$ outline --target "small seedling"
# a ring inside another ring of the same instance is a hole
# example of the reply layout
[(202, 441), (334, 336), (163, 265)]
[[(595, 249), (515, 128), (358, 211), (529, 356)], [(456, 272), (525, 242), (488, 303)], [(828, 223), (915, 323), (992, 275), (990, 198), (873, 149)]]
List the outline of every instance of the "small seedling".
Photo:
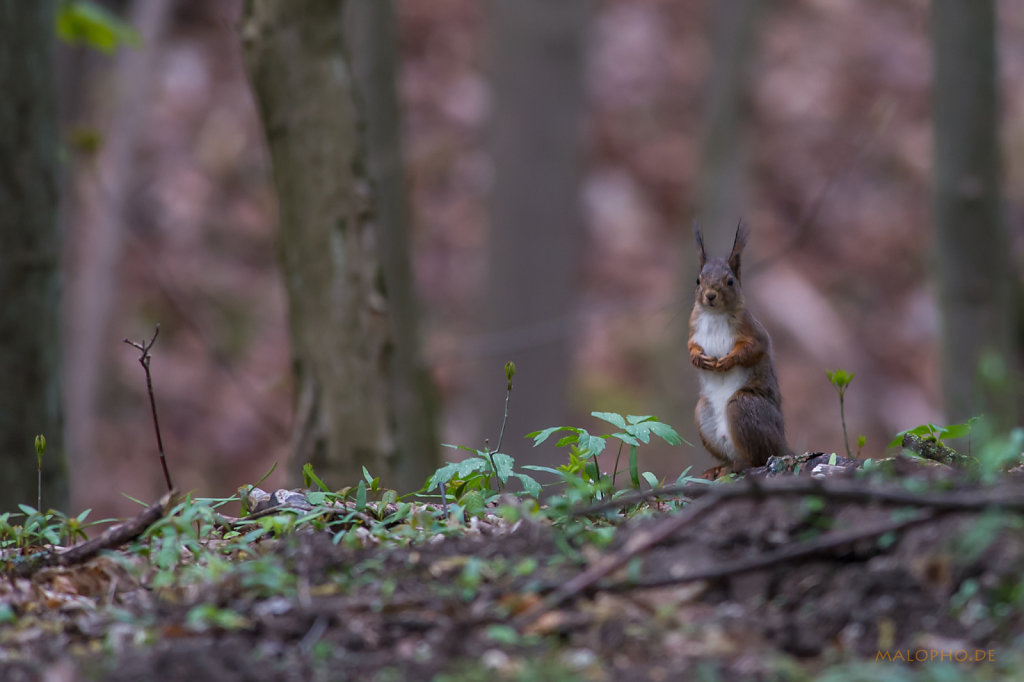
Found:
[(44, 435), (40, 434), (35, 437), (34, 446), (37, 456), (37, 509), (42, 509), (41, 496), (41, 489), (42, 467), (43, 457), (46, 447), (46, 440)]
[(844, 399), (845, 393), (853, 377), (853, 373), (840, 369), (832, 371), (826, 371), (827, 377), (838, 393), (840, 406), (840, 410), (844, 442), (848, 458), (853, 459), (849, 445), (847, 433), (847, 428), (845, 420), (845, 410)]
[(979, 417), (972, 417), (966, 423), (943, 426), (930, 423), (920, 425), (897, 433), (893, 441), (889, 443), (889, 447), (898, 447), (902, 444), (904, 435), (911, 434), (932, 441), (941, 445), (945, 445), (944, 440), (954, 439), (969, 436)]

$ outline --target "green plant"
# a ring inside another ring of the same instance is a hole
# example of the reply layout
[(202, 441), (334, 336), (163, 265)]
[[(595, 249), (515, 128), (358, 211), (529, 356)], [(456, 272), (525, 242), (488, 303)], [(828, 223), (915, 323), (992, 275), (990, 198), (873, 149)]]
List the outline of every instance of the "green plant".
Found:
[(845, 418), (845, 405), (844, 403), (845, 393), (853, 377), (853, 373), (841, 369), (837, 369), (833, 371), (826, 371), (827, 378), (836, 390), (839, 397), (841, 420), (845, 447), (848, 458), (853, 459), (850, 448), (847, 433), (847, 428)]
[(526, 436), (533, 439), (535, 447), (549, 439), (553, 434), (566, 431), (570, 432), (558, 440), (556, 447), (570, 447), (569, 463), (556, 468), (526, 465), (525, 469), (548, 472), (559, 476), (567, 482), (578, 479), (598, 487), (594, 489), (594, 497), (601, 498), (604, 492), (600, 487), (605, 478), (601, 473), (597, 458), (606, 448), (609, 439), (616, 439), (619, 444), (612, 473), (608, 480), (608, 489), (613, 490), (618, 472), (623, 447), (629, 445), (628, 471), (633, 488), (641, 488), (641, 477), (652, 487), (657, 487), (659, 482), (652, 472), (640, 472), (638, 462), (638, 449), (641, 444), (648, 444), (653, 434), (672, 446), (686, 443), (672, 427), (659, 421), (655, 416), (623, 415), (611, 412), (591, 412), (592, 416), (611, 424), (619, 429), (614, 434), (592, 435), (585, 428), (566, 426), (556, 426), (531, 433)]
[(449, 500), (461, 504), (457, 511), (474, 515), (479, 514), (488, 503), (503, 491), (511, 478), (519, 480), (525, 494), (535, 498), (540, 495), (541, 485), (530, 475), (514, 471), (514, 458), (500, 451), (509, 415), (509, 404), (516, 367), (512, 361), (507, 361), (504, 366), (506, 381), (506, 391), (504, 415), (496, 447), (492, 449), (486, 441), (484, 449), (478, 449), (448, 444), (443, 446), (472, 453), (467, 459), (443, 465), (430, 477), (420, 492), (425, 494), (439, 489), (446, 513)]
[(903, 437), (908, 434), (914, 435), (941, 445), (946, 444), (942, 441), (970, 436), (979, 416), (971, 417), (966, 423), (943, 426), (930, 423), (924, 424), (899, 432), (889, 444), (889, 447), (898, 447), (902, 445)]
[(40, 434), (35, 437), (34, 446), (37, 456), (37, 508), (41, 510), (42, 506), (41, 494), (42, 486), (42, 467), (43, 457), (46, 447), (46, 440), (44, 435)]

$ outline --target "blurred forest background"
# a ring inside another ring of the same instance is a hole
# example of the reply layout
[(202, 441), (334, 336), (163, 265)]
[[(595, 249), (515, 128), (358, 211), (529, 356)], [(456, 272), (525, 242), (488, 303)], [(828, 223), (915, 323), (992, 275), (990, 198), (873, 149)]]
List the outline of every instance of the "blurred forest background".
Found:
[[(558, 456), (532, 450), (525, 433), (561, 423), (600, 428), (588, 415), (593, 409), (657, 415), (692, 442), (696, 376), (683, 357), (695, 262), (690, 222), (701, 218), (711, 251), (724, 254), (740, 217), (752, 227), (743, 282), (749, 305), (773, 336), (790, 442), (796, 451), (843, 451), (837, 401), (824, 371), (841, 367), (856, 374), (845, 400), (851, 439), (866, 435), (862, 456), (880, 457), (896, 431), (943, 418), (933, 218), (930, 3), (925, 0), (779, 0), (772, 3), (650, 0), (562, 3), (398, 0), (397, 9), (397, 91), (413, 265), (425, 359), (440, 396), (440, 442), (480, 446), (501, 428), (506, 359), (518, 364), (503, 450), (523, 461)], [(276, 200), (263, 131), (244, 66), (238, 0), (127, 0), (104, 4), (139, 30), (143, 44), (109, 53), (61, 44), (58, 56), (61, 101), (65, 412), (73, 510), (92, 506), (101, 516), (135, 509), (119, 492), (150, 500), (162, 489), (139, 355), (121, 340), (146, 338), (161, 324), (151, 363), (165, 447), (177, 488), (225, 497), (279, 463), (267, 486), (284, 485), (293, 412), (286, 297), (275, 254)], [(1024, 214), (1024, 4), (999, 0), (997, 37), (1004, 200), (1013, 262), (1019, 262)], [(701, 447), (650, 450), (640, 467), (673, 478), (685, 467), (711, 464)], [(570, 199), (559, 209), (543, 208), (554, 194)]]

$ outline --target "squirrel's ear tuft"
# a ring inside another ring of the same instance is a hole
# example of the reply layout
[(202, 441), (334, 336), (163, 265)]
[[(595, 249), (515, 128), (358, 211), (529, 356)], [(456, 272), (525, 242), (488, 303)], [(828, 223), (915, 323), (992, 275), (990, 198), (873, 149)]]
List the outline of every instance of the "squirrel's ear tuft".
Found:
[(747, 228), (743, 223), (741, 218), (738, 224), (733, 246), (727, 262), (738, 280), (741, 279), (741, 253), (746, 245), (749, 232)]
[(695, 219), (693, 224), (694, 228), (694, 234), (698, 252), (700, 269), (701, 268), (702, 270), (706, 262), (706, 254), (701, 230), (696, 220)]

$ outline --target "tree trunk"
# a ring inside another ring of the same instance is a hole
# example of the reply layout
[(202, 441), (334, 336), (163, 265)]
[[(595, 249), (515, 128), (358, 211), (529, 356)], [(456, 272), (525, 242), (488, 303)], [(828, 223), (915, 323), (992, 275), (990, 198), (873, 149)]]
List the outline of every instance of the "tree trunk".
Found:
[(398, 42), (394, 0), (352, 0), (348, 7), (348, 34), (352, 48), (352, 57), (366, 125), (368, 165), (375, 189), (378, 222), (379, 256), (383, 270), (394, 341), (390, 380), (397, 414), (398, 468), (394, 485), (403, 490), (418, 489), (439, 465), (436, 392), (421, 353), (418, 312), (408, 236), (409, 212), (402, 154), (400, 113), (397, 92), (397, 68)]
[[(146, 49), (140, 50), (121, 49), (109, 77), (116, 85), (108, 99), (113, 101), (111, 120), (103, 132), (104, 145), (98, 154), (77, 165), (76, 181), (81, 190), (65, 205), (65, 225), (74, 225), (66, 243), (65, 274), (69, 287), (65, 294), (65, 349), (68, 356), (64, 376), (67, 442), (77, 465), (92, 470), (102, 459), (95, 454), (95, 432), (99, 417), (100, 386), (109, 347), (120, 340), (111, 323), (120, 282), (118, 265), (121, 261), (127, 201), (136, 187), (135, 149), (143, 127), (143, 113), (155, 80), (154, 71), (159, 48), (172, 8), (171, 0), (149, 0), (134, 6), (131, 23), (139, 29)], [(79, 47), (64, 53), (77, 61), (73, 64), (65, 63), (65, 81), (76, 81), (75, 88), (82, 88), (82, 79), (95, 88), (81, 67), (84, 60), (103, 59), (92, 54), (93, 48)], [(85, 478), (77, 479), (73, 495), (76, 506), (90, 501)], [(103, 178), (101, 191), (95, 191), (99, 178)], [(81, 107), (85, 98), (79, 95), (77, 105)]]
[(57, 210), (58, 141), (55, 60), (55, 4), (50, 0), (0, 0), (0, 32), (5, 42), (0, 59), (0, 160), (0, 294), (0, 420), (0, 511), (14, 509), (18, 503), (37, 505), (37, 463), (33, 445), (35, 435), (44, 434), (48, 442), (43, 465), (42, 506), (67, 510), (68, 484), (64, 448), (60, 380), (59, 314), (60, 300), (59, 256), (61, 252)]
[[(748, 152), (748, 131), (751, 112), (751, 86), (750, 73), (757, 46), (757, 31), (761, 14), (766, 9), (756, 0), (720, 0), (709, 5), (711, 65), (704, 88), (700, 158), (697, 189), (693, 199), (693, 218), (702, 225), (711, 252), (725, 253), (731, 245), (737, 222), (747, 212)], [(667, 351), (665, 365), (674, 369), (661, 375), (660, 389), (669, 401), (667, 412), (673, 415), (692, 415), (696, 404), (696, 376), (685, 351), (688, 333), (687, 314), (675, 315), (670, 336), (673, 341)], [(683, 265), (680, 269), (679, 291), (680, 309), (687, 310), (692, 305), (694, 282), (699, 270), (690, 225), (684, 225), (682, 231)]]
[[(731, 235), (720, 246), (728, 247), (737, 221), (746, 210), (747, 154), (747, 131), (750, 114), (750, 70), (756, 48), (759, 13), (763, 11), (758, 0), (720, 0), (712, 6), (712, 65), (707, 80), (698, 193), (696, 199), (696, 217), (707, 233), (719, 233)], [(690, 230), (686, 227), (686, 244), (691, 247)], [(691, 277), (687, 277), (685, 291), (689, 292)]]
[(996, 427), (1004, 428), (1012, 424), (1016, 417), (1008, 371), (1013, 367), (1012, 336), (1015, 325), (1007, 228), (1003, 217), (998, 130), (997, 66), (995, 48), (996, 10), (994, 0), (932, 0), (932, 20), (934, 71), (933, 95), (935, 143), (933, 208), (936, 231), (939, 296), (942, 315), (942, 370), (947, 419), (957, 422), (983, 412), (993, 416)]
[(336, 488), (357, 483), (363, 466), (387, 485), (397, 469), (395, 401), (389, 386), (393, 340), (378, 261), (371, 188), (360, 138), (354, 99), (353, 73), (343, 45), (342, 0), (250, 0), (244, 5), (243, 40), (247, 68), (267, 135), (279, 205), (278, 249), (288, 298), (296, 397), (291, 476), (297, 476), (302, 463), (311, 462), (320, 477)]
[[(493, 57), (494, 117), (491, 130), (495, 175), (491, 199), (486, 295), (483, 319), (488, 336), (502, 341), (482, 358), (476, 380), (483, 433), (495, 447), (503, 411), (505, 383), (503, 369), (506, 360), (514, 360), (518, 366), (505, 445), (522, 442), (526, 432), (564, 423), (570, 366), (569, 341), (583, 239), (578, 190), (584, 99), (585, 41), (592, 4), (587, 0), (494, 0), (490, 5), (495, 48)], [(516, 456), (520, 462), (536, 462), (545, 455), (525, 446)]]

